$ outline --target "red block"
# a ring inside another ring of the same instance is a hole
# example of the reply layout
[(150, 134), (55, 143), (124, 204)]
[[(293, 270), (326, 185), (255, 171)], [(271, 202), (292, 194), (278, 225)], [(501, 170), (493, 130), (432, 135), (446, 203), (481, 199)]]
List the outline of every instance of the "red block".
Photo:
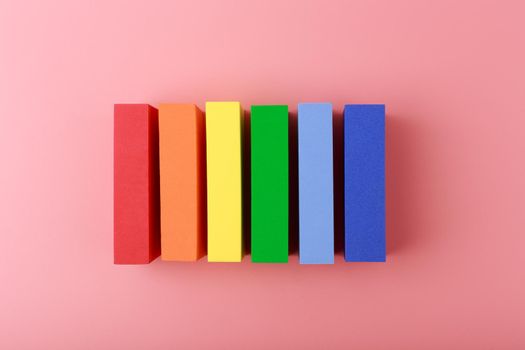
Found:
[(114, 108), (114, 264), (148, 264), (160, 255), (159, 172), (158, 129), (158, 110), (146, 104), (117, 104)]

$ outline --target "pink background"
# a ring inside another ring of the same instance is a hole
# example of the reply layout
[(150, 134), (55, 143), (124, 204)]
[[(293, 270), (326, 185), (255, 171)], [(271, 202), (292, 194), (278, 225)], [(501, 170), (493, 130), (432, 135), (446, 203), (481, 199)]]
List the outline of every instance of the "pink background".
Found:
[[(522, 1), (334, 1), (211, 1), (1, 1), (0, 6), (0, 157), (3, 166), (0, 175), (0, 349), (188, 349), (355, 348), (362, 349), (523, 349), (525, 345), (525, 231), (524, 6)], [(196, 102), (203, 108), (205, 100), (240, 100), (246, 108), (255, 103), (287, 103), (294, 109), (299, 101), (332, 101), (339, 114), (344, 103), (387, 103), (387, 164), (388, 262), (384, 264), (345, 264), (339, 254), (334, 266), (300, 266), (295, 255), (287, 265), (256, 265), (246, 258), (242, 264), (176, 263), (155, 262), (148, 266), (116, 266), (112, 265), (113, 127), (113, 104), (120, 102)]]

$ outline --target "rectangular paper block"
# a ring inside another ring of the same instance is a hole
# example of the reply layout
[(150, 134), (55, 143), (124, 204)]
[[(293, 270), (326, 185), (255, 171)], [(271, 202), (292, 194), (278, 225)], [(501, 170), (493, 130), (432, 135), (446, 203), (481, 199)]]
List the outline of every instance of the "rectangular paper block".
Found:
[(146, 104), (116, 104), (114, 109), (114, 264), (147, 264), (160, 255), (159, 213), (158, 146), (158, 113), (156, 109)]
[(160, 104), (159, 109), (159, 136), (160, 172), (161, 228), (161, 260), (188, 261), (195, 261), (205, 255), (206, 235), (206, 222), (205, 127), (204, 115), (198, 107), (192, 104)]
[(385, 105), (346, 105), (344, 111), (345, 200), (345, 260), (359, 262), (383, 262), (386, 258), (385, 234)]
[(251, 253), (253, 262), (280, 263), (288, 263), (288, 127), (288, 105), (276, 105), (274, 106), (252, 106), (250, 123), (251, 133)]
[(301, 264), (332, 264), (334, 260), (334, 209), (333, 186), (333, 138), (332, 105), (328, 103), (304, 103), (298, 105), (298, 162), (299, 202), (299, 259)]
[(242, 142), (242, 110), (239, 102), (206, 102), (206, 129), (207, 193), (208, 233), (208, 262), (240, 262), (243, 254), (242, 243), (242, 152), (241, 148)]

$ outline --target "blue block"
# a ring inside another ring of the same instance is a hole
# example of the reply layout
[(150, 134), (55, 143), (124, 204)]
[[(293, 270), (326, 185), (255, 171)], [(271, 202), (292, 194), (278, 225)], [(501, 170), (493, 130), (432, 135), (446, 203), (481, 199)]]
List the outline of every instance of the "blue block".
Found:
[(301, 264), (332, 264), (334, 260), (334, 225), (333, 180), (333, 144), (332, 121), (332, 105), (328, 103), (304, 103), (298, 105), (298, 172), (299, 194), (299, 259)]
[(385, 233), (385, 105), (346, 105), (344, 109), (344, 139), (345, 221), (345, 260), (351, 262), (384, 262), (386, 258)]

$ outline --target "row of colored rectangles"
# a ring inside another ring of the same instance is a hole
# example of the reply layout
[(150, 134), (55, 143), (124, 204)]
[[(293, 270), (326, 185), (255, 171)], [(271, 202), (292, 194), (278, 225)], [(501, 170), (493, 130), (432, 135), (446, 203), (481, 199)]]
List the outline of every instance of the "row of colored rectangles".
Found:
[[(163, 260), (195, 261), (207, 255), (209, 262), (240, 262), (243, 256), (243, 147), (244, 114), (240, 102), (207, 102), (205, 114), (194, 104), (163, 104), (157, 109), (146, 104), (117, 104), (114, 111), (114, 257), (115, 264), (138, 264), (149, 263), (160, 255)], [(345, 261), (385, 261), (385, 105), (344, 105), (344, 193)], [(288, 263), (289, 247), (289, 113), (287, 105), (260, 105), (250, 107), (250, 186), (251, 262)], [(297, 128), (299, 245), (299, 262), (306, 264), (334, 263), (334, 210), (333, 117), (331, 103), (302, 103), (297, 106)]]

